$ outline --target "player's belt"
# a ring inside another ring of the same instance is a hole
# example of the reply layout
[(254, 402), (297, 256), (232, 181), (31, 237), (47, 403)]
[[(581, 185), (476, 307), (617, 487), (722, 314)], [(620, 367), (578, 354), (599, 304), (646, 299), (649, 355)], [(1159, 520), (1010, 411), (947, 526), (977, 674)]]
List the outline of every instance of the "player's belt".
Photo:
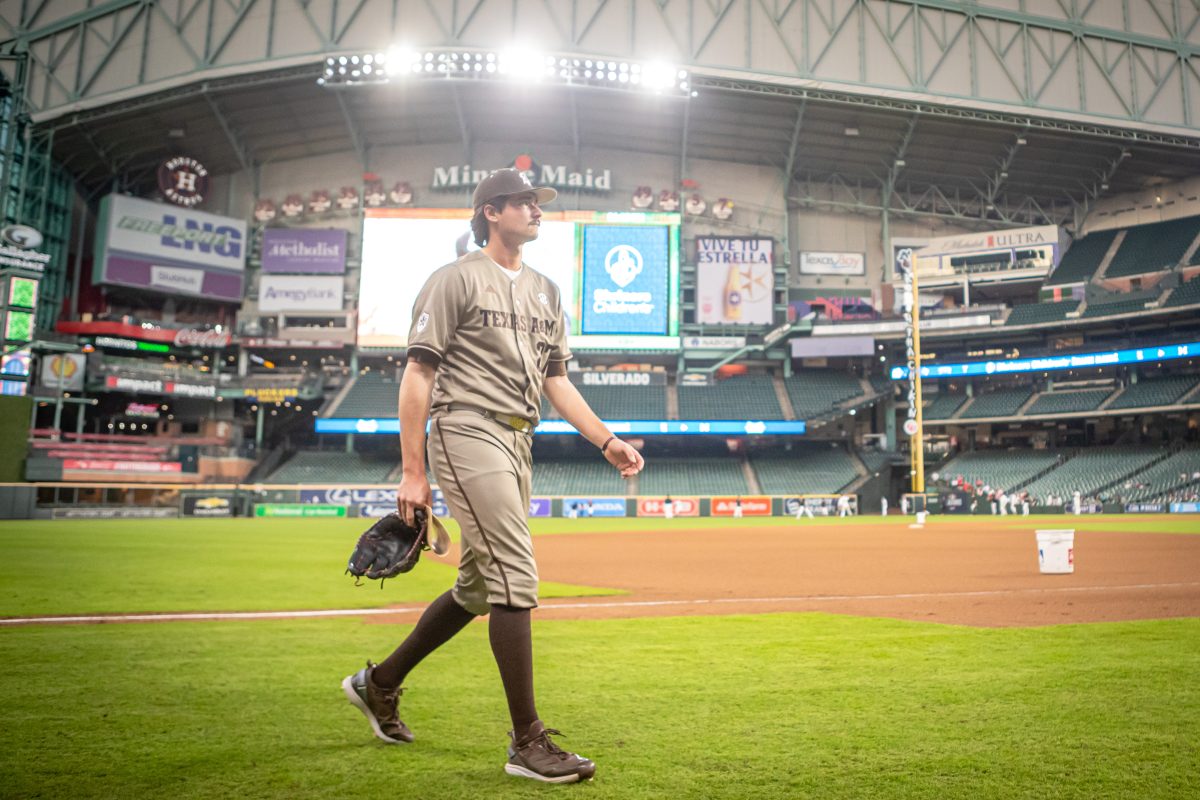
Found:
[(531, 433), (534, 427), (533, 423), (527, 419), (519, 416), (503, 414), (473, 406), (453, 403), (446, 406), (447, 411), (452, 412), (465, 411), (475, 413), (498, 422), (523, 433)]

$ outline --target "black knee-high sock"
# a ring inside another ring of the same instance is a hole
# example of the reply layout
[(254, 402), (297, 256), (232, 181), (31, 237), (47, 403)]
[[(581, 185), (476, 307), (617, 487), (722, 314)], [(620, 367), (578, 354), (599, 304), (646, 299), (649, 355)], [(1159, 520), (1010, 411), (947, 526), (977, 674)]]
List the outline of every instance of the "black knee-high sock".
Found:
[(489, 638), (505, 690), (513, 725), (515, 739), (519, 740), (525, 736), (529, 728), (538, 718), (534, 698), (531, 625), (529, 609), (521, 609), (503, 605), (492, 605), (489, 626)]
[(462, 607), (453, 599), (451, 590), (440, 596), (425, 610), (414, 629), (399, 647), (376, 668), (372, 676), (375, 685), (386, 690), (400, 686), (409, 672), (428, 655), (449, 640), (470, 622), (476, 616)]

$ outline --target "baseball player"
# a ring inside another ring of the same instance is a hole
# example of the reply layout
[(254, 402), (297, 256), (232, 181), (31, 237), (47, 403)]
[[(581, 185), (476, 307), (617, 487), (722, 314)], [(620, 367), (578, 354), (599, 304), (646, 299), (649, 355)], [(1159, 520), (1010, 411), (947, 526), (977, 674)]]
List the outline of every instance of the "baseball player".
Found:
[(489, 639), (506, 694), (512, 725), (506, 773), (557, 784), (590, 779), (596, 770), (593, 761), (557, 747), (535, 709), (530, 612), (537, 604), (538, 577), (526, 515), (531, 493), (531, 437), (538, 422), (542, 395), (627, 479), (641, 471), (644, 462), (638, 451), (608, 431), (567, 377), (568, 348), (561, 297), (557, 285), (522, 262), (522, 245), (538, 237), (542, 205), (557, 197), (553, 188), (535, 188), (519, 170), (504, 168), (483, 179), (474, 191), (472, 231), (479, 249), (434, 272), (415, 301), (406, 364), (399, 395), (403, 477), (396, 496), (400, 515), (411, 521), (414, 508), (430, 504), (431, 490), (425, 473), (426, 423), (430, 464), (461, 531), (461, 557), (456, 584), (428, 606), (409, 637), (380, 665), (371, 664), (342, 681), (347, 698), (367, 717), (376, 736), (387, 743), (411, 742), (414, 736), (397, 715), (403, 680), (418, 663), (478, 616), (489, 615)]

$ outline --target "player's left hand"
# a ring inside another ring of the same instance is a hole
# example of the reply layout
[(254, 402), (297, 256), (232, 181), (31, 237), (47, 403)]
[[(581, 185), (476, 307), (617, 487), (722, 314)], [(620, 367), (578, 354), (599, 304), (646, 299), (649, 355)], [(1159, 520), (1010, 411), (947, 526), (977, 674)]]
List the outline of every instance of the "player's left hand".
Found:
[(631, 478), (644, 468), (644, 460), (640, 453), (630, 444), (619, 439), (614, 439), (609, 445), (604, 454), (609, 463), (616, 467), (623, 478)]

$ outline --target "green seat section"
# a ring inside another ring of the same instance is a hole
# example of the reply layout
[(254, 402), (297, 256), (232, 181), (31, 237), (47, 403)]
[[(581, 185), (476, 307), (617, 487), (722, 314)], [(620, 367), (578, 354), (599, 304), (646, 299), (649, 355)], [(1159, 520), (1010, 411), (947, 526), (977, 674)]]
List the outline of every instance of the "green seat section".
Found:
[(765, 375), (744, 375), (724, 379), (711, 386), (693, 386), (685, 383), (678, 386), (679, 418), (689, 420), (722, 419), (755, 420), (781, 420), (785, 418), (774, 389), (773, 377)]
[(1100, 303), (1089, 303), (1080, 318), (1091, 318), (1141, 312), (1145, 310), (1145, 305), (1148, 300), (1144, 297), (1139, 299), (1121, 299)]
[(852, 458), (840, 444), (805, 443), (798, 444), (790, 451), (774, 451), (751, 455), (750, 462), (763, 493), (775, 495), (810, 494), (834, 494), (858, 478)]
[(1015, 450), (983, 450), (961, 454), (937, 470), (942, 478), (948, 480), (960, 475), (968, 482), (973, 484), (978, 480), (991, 487), (1009, 491), (1028, 482), (1043, 472), (1059, 463), (1061, 457), (1057, 451)]
[(817, 369), (803, 369), (784, 381), (796, 418), (802, 420), (811, 419), (834, 411), (840, 403), (863, 394), (863, 389), (857, 378), (845, 372)]
[(1171, 376), (1166, 378), (1147, 379), (1128, 385), (1123, 394), (1110, 405), (1109, 409), (1139, 408), (1170, 405), (1176, 403), (1197, 384), (1197, 376)]
[(1131, 501), (1151, 501), (1168, 498), (1172, 493), (1200, 485), (1200, 480), (1196, 477), (1200, 470), (1200, 449), (1192, 448), (1178, 452), (1132, 476), (1130, 480), (1132, 486), (1125, 497)]
[[(1196, 276), (1177, 287), (1171, 294), (1164, 306), (1165, 307), (1175, 307), (1196, 304), (1200, 304), (1200, 276)], [(1196, 253), (1200, 254), (1200, 248), (1198, 248)]]
[(398, 396), (399, 384), (394, 376), (375, 371), (370, 371), (361, 374), (356, 377), (351, 387), (340, 403), (331, 410), (328, 416), (338, 418), (396, 418), (398, 414)]
[(1133, 227), (1128, 230), (1105, 274), (1107, 278), (1123, 277), (1172, 268), (1180, 262), (1192, 242), (1200, 231), (1200, 217), (1189, 217)]
[(1090, 280), (1098, 268), (1116, 236), (1117, 230), (1107, 230), (1088, 235), (1074, 242), (1070, 247), (1051, 276), (1047, 280), (1045, 285), (1052, 286), (1083, 282)]
[(663, 495), (668, 494), (687, 495), (724, 494), (734, 495), (750, 493), (740, 461), (732, 456), (701, 456), (692, 458), (657, 456), (649, 460), (646, 470), (641, 475), (639, 481), (639, 493), (643, 495)]
[(389, 474), (399, 465), (399, 456), (321, 451), (302, 451), (297, 453), (272, 474), (265, 483), (362, 483), (366, 484), (386, 482)]
[[(1095, 495), (1102, 489), (1144, 468), (1162, 454), (1160, 449), (1149, 447), (1125, 447), (1112, 446), (1087, 448), (1055, 469), (1023, 488), (1039, 501), (1050, 496), (1069, 497), (1077, 490), (1083, 495)], [(1122, 494), (1120, 488), (1114, 487), (1113, 494)]]
[(933, 401), (924, 406), (923, 413), (924, 419), (948, 419), (960, 408), (967, 399), (965, 395), (945, 393), (935, 395)]
[(586, 457), (569, 459), (535, 456), (532, 477), (532, 492), (536, 495), (624, 496), (627, 492), (627, 483), (607, 461), (592, 452)]
[(1051, 392), (1042, 393), (1025, 411), (1025, 415), (1035, 415), (1080, 412), (1094, 410), (1113, 392), (1109, 389)]
[(1014, 306), (1005, 323), (1006, 326), (1027, 325), (1062, 321), (1067, 318), (1067, 314), (1078, 309), (1080, 302), (1076, 300), (1065, 300), (1067, 301), (1040, 303)]
[(961, 418), (977, 418), (1011, 416), (1015, 416), (1020, 408), (1029, 398), (1032, 393), (1032, 387), (1019, 387), (1021, 388), (996, 390), (977, 395), (972, 404), (966, 409)]
[[(584, 398), (601, 419), (618, 420), (650, 419), (657, 420), (667, 419), (667, 407), (666, 386), (592, 386), (576, 385)], [(548, 401), (543, 399), (542, 410), (542, 418), (560, 418)]]

